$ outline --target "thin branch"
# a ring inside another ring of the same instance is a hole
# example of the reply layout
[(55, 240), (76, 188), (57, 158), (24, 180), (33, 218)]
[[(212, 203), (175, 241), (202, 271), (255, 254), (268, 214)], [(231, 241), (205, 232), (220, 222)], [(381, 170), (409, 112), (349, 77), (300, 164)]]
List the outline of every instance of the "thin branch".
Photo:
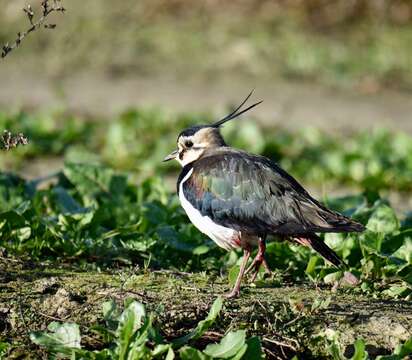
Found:
[(4, 130), (2, 135), (0, 137), (0, 148), (1, 150), (5, 150), (7, 151), (20, 145), (26, 145), (28, 144), (28, 140), (26, 136), (22, 133), (18, 133), (17, 135), (13, 135), (10, 131), (6, 130)]
[(41, 15), (36, 22), (35, 20), (36, 14), (30, 4), (26, 6), (23, 10), (27, 18), (30, 25), (28, 29), (23, 32), (18, 32), (16, 40), (10, 46), (8, 42), (2, 46), (2, 50), (1, 55), (2, 58), (6, 57), (10, 52), (20, 46), (21, 42), (25, 39), (27, 35), (43, 26), (47, 29), (54, 29), (56, 26), (56, 24), (45, 23), (47, 18), (51, 13), (56, 12), (64, 13), (66, 10), (61, 4), (61, 0), (43, 0), (41, 3)]

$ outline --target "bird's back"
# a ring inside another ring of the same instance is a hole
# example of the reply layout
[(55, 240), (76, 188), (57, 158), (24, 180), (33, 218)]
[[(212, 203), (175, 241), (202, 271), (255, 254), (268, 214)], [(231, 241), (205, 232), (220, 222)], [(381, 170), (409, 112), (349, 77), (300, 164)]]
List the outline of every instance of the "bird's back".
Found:
[[(178, 181), (178, 186), (185, 177), (182, 189), (186, 198), (203, 216), (207, 216), (214, 222), (220, 225), (251, 234), (262, 235), (270, 234), (291, 235), (298, 235), (316, 232), (342, 232), (361, 231), (365, 228), (360, 224), (342, 215), (328, 209), (309, 195), (307, 191), (291, 176), (272, 161), (264, 157), (254, 155), (228, 147), (222, 147), (206, 151), (202, 157), (184, 167)], [(190, 171), (190, 176), (185, 178)]]

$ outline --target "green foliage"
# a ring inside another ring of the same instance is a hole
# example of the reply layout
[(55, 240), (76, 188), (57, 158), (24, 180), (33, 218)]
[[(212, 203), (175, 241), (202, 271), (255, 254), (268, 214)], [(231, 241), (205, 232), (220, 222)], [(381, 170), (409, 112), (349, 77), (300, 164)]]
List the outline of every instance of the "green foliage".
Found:
[[(147, 178), (155, 174), (176, 173), (177, 165), (172, 163), (164, 164), (160, 162), (175, 146), (177, 134), (186, 127), (195, 124), (211, 122), (213, 117), (200, 114), (183, 114), (176, 116), (167, 116), (161, 110), (131, 110), (107, 121), (97, 120), (93, 121), (56, 114), (45, 116), (37, 116), (20, 113), (12, 115), (0, 114), (0, 126), (24, 132), (29, 137), (30, 145), (3, 155), (1, 161), (10, 168), (19, 168), (26, 165), (28, 160), (36, 156), (64, 156), (68, 162), (98, 161), (116, 169), (130, 171), (137, 179)], [(322, 133), (316, 130), (308, 128), (302, 129), (295, 133), (280, 129), (269, 129), (261, 130), (255, 123), (244, 120), (242, 127), (230, 123), (224, 130), (228, 143), (240, 148), (265, 155), (280, 163), (283, 167), (303, 182), (321, 184), (325, 182), (360, 186), (370, 192), (386, 189), (408, 191), (412, 191), (412, 140), (410, 136), (402, 133), (392, 133), (382, 130), (361, 133), (345, 137), (344, 142), (340, 137)]]
[[(86, 123), (76, 118), (68, 118), (58, 126), (55, 117), (33, 117), (20, 112), (13, 117), (0, 115), (0, 123), (9, 128), (18, 120), (32, 144), (2, 156), (3, 165), (26, 166), (34, 157), (61, 156), (66, 159), (63, 169), (50, 177), (28, 180), (9, 173), (0, 172), (0, 246), (15, 255), (29, 256), (34, 260), (46, 260), (73, 263), (77, 266), (96, 267), (139, 265), (143, 272), (147, 268), (168, 268), (183, 271), (206, 271), (216, 274), (222, 269), (227, 270), (230, 283), (234, 281), (239, 270), (240, 252), (225, 253), (190, 224), (168, 184), (169, 174), (175, 179), (177, 168), (172, 164), (163, 165), (159, 162), (175, 145), (177, 130), (200, 121), (193, 116), (182, 116), (167, 122), (164, 113), (154, 111), (129, 111), (108, 124), (97, 122)], [(367, 230), (360, 234), (325, 234), (325, 240), (348, 264), (352, 273), (360, 279), (360, 285), (343, 291), (369, 294), (373, 296), (410, 299), (412, 295), (412, 216), (399, 217), (387, 201), (380, 198), (379, 191), (387, 189), (411, 191), (412, 157), (412, 141), (407, 135), (383, 132), (355, 135), (344, 141), (309, 130), (298, 134), (281, 131), (261, 131), (255, 124), (246, 122), (247, 131), (242, 127), (228, 126), (225, 130), (229, 142), (239, 147), (262, 153), (274, 159), (300, 179), (322, 185), (323, 181), (360, 185), (366, 191), (355, 196), (324, 200), (327, 205), (352, 217), (366, 225)], [(198, 346), (206, 331), (214, 325), (224, 302), (219, 297), (213, 304), (208, 316), (183, 337), (164, 340), (154, 325), (154, 318), (146, 313), (142, 303), (127, 302), (122, 313), (114, 302), (105, 303), (103, 324), (97, 324), (91, 329), (103, 339), (105, 347), (99, 351), (81, 348), (79, 325), (50, 323), (49, 332), (32, 332), (32, 342), (46, 347), (51, 353), (87, 359), (179, 358), (186, 359), (262, 359), (262, 350), (258, 337), (247, 338), (244, 330), (228, 331), (219, 343)], [(270, 267), (275, 270), (274, 278), (265, 280), (275, 286), (285, 278), (291, 276), (298, 281), (308, 278), (315, 283), (322, 282), (330, 285), (345, 284), (348, 274), (331, 268), (323, 259), (306, 248), (268, 239), (267, 256)], [(331, 357), (343, 359), (337, 335), (325, 334)], [(368, 359), (364, 343), (359, 339), (354, 345), (353, 359)], [(313, 302), (310, 312), (314, 313), (328, 307), (330, 298)], [(411, 342), (407, 342), (395, 350), (392, 358), (397, 359), (410, 351)], [(0, 355), (7, 354), (9, 343), (0, 342)], [(257, 276), (256, 286), (261, 286), (264, 272)]]
[[(223, 253), (189, 223), (175, 196), (168, 193), (158, 177), (152, 177), (135, 186), (127, 176), (103, 165), (72, 163), (68, 162), (60, 173), (56, 175), (54, 183), (46, 188), (40, 182), (26, 181), (13, 175), (0, 174), (0, 245), (18, 255), (30, 254), (33, 259), (67, 259), (89, 266), (101, 266), (115, 262), (126, 265), (136, 263), (144, 267), (150, 266), (177, 269), (183, 271), (211, 270), (217, 272), (223, 267), (230, 266), (229, 278), (232, 283), (237, 276), (239, 253)], [(361, 278), (361, 292), (406, 298), (411, 294), (412, 278), (411, 248), (412, 244), (411, 224), (407, 217), (402, 223), (388, 203), (378, 198), (372, 202), (360, 195), (349, 212), (353, 217), (366, 225), (367, 230), (360, 234), (325, 234), (325, 241), (340, 254), (351, 267), (355, 275)], [(301, 246), (292, 246), (284, 242), (270, 241), (267, 247), (269, 265), (282, 271), (283, 276), (290, 274), (298, 279), (306, 275), (313, 281), (321, 281), (332, 284), (343, 281), (347, 276), (341, 271), (334, 270), (318, 256)], [(335, 199), (331, 203), (336, 209), (346, 209), (346, 199)], [(262, 278), (263, 273), (258, 275), (258, 281)], [(172, 250), (175, 256), (168, 256)]]
[(215, 321), (221, 310), (223, 304), (223, 300), (219, 296), (215, 301), (212, 306), (206, 319), (200, 321), (194, 330), (186, 335), (173, 341), (176, 346), (179, 346), (186, 343), (190, 340), (195, 340), (202, 336), (210, 327)]
[(76, 349), (80, 349), (80, 342), (81, 340), (79, 326), (76, 324), (70, 323), (66, 323), (62, 324), (55, 322), (49, 323), (48, 330), (51, 332), (32, 332), (30, 335), (30, 339), (35, 343), (46, 347), (54, 353), (59, 353), (67, 355), (75, 355)]
[(92, 329), (103, 337), (106, 346), (98, 351), (94, 351), (81, 348), (81, 337), (78, 325), (69, 323), (59, 324), (54, 322), (49, 325), (48, 332), (32, 332), (29, 337), (36, 344), (46, 348), (51, 354), (79, 359), (97, 359), (101, 360), (110, 359), (124, 360), (143, 359), (174, 359), (177, 352), (182, 360), (197, 359), (203, 360), (222, 359), (238, 360), (243, 359), (261, 359), (263, 355), (259, 339), (255, 337), (247, 339), (245, 330), (232, 331), (222, 338), (221, 342), (217, 344), (209, 344), (203, 352), (188, 345), (188, 343), (201, 337), (208, 327), (212, 326), (220, 312), (222, 305), (222, 298), (217, 298), (212, 306), (207, 318), (199, 323), (194, 331), (176, 341), (169, 342), (160, 335), (159, 331), (153, 324), (152, 316), (146, 314), (143, 304), (133, 301), (126, 300), (125, 308), (121, 314), (113, 300), (103, 304), (103, 313), (105, 326), (99, 325)]

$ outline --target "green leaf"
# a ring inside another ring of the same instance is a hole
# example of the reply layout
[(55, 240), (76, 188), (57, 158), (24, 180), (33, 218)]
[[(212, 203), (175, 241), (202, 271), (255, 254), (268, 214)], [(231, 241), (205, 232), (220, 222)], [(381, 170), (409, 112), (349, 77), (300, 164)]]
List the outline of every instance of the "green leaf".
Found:
[(25, 227), (26, 223), (26, 221), (24, 217), (17, 212), (13, 210), (11, 210), (1, 213), (0, 214), (0, 222), (4, 221), (8, 225), (10, 229), (13, 229)]
[(369, 219), (366, 226), (371, 231), (378, 233), (388, 234), (393, 233), (399, 230), (400, 225), (398, 220), (396, 214), (392, 208), (386, 205), (382, 205), (377, 208)]
[(381, 355), (376, 357), (376, 360), (400, 360), (409, 359), (408, 355), (412, 355), (412, 337), (403, 344), (401, 344), (397, 345), (392, 355)]
[(208, 246), (204, 245), (200, 245), (195, 248), (194, 247), (193, 254), (196, 255), (202, 255), (207, 253), (210, 249)]
[(0, 359), (3, 359), (3, 357), (7, 352), (10, 347), (10, 344), (5, 342), (0, 342)]
[(239, 330), (230, 332), (222, 339), (220, 343), (216, 344), (209, 344), (203, 352), (207, 355), (216, 358), (220, 358), (227, 359), (232, 357), (236, 355), (239, 351), (243, 351), (244, 346), (246, 337), (246, 330)]
[(175, 356), (173, 349), (170, 347), (166, 356), (165, 360), (172, 360), (176, 357)]
[(67, 191), (67, 190), (60, 186), (57, 186), (52, 189), (52, 192), (56, 199), (57, 203), (59, 206), (61, 212), (66, 213), (71, 213), (75, 214), (78, 213), (87, 212), (87, 210), (79, 205), (76, 201)]
[(240, 266), (239, 265), (235, 265), (231, 267), (229, 271), (228, 276), (229, 285), (232, 287), (233, 287), (235, 283), (238, 276), (240, 270)]
[(352, 360), (366, 360), (369, 358), (368, 354), (365, 350), (365, 345), (363, 340), (361, 339), (357, 339), (354, 344), (355, 353), (351, 359)]
[(403, 245), (398, 248), (395, 253), (392, 254), (392, 256), (397, 257), (406, 261), (411, 264), (412, 264), (412, 237), (405, 237)]
[(192, 347), (187, 346), (183, 346), (179, 351), (179, 353), (181, 360), (207, 360), (211, 358), (200, 351)]
[(403, 358), (407, 356), (412, 354), (412, 336), (411, 338), (401, 345), (398, 345), (395, 350), (395, 355), (396, 353), (399, 357)]
[(115, 174), (114, 170), (103, 166), (92, 164), (66, 163), (63, 171), (65, 175), (69, 180), (83, 196), (90, 196), (95, 197), (101, 193), (114, 197), (123, 194), (126, 188), (126, 177), (117, 175)]
[(45, 332), (30, 332), (30, 338), (35, 344), (46, 347), (48, 350), (65, 354), (72, 354), (74, 351), (74, 349), (80, 349), (80, 343), (81, 339), (79, 327), (77, 324), (71, 323), (67, 323), (61, 324), (56, 322), (52, 322), (48, 327), (48, 328), (51, 333)]
[(305, 272), (313, 278), (315, 277), (316, 271), (315, 271), (317, 263), (318, 263), (319, 259), (319, 257), (317, 256), (311, 256), (311, 257), (307, 265)]
[(152, 357), (156, 357), (165, 353), (168, 352), (171, 346), (170, 344), (158, 344), (160, 345), (156, 345), (154, 349), (152, 350), (151, 355)]
[(342, 271), (335, 271), (337, 272), (333, 272), (326, 275), (323, 280), (326, 284), (330, 284), (334, 283), (338, 281), (342, 278)]
[(368, 230), (361, 235), (360, 236), (360, 241), (362, 248), (363, 248), (367, 250), (367, 252), (375, 253), (379, 253), (381, 250), (382, 243), (384, 239), (384, 234), (382, 233), (378, 233)]
[(144, 307), (142, 304), (135, 301), (132, 301), (123, 312), (120, 316), (118, 322), (118, 327), (116, 331), (117, 353), (120, 360), (126, 359), (127, 354), (130, 349), (132, 338), (135, 333), (142, 325), (143, 319), (145, 316), (145, 312)]
[(247, 350), (244, 356), (244, 359), (251, 360), (260, 360), (264, 358), (264, 354), (262, 350), (261, 343), (259, 337), (255, 336), (246, 340), (247, 348)]
[[(244, 356), (247, 351), (247, 344), (244, 344), (240, 349), (234, 356), (229, 359), (232, 360), (237, 360), (244, 359)], [(248, 359), (247, 357), (246, 359)]]
[(210, 309), (207, 318), (199, 322), (195, 329), (188, 334), (173, 341), (173, 344), (178, 347), (186, 344), (189, 340), (196, 339), (200, 337), (212, 326), (220, 312), (223, 304), (223, 299), (219, 296), (214, 302)]

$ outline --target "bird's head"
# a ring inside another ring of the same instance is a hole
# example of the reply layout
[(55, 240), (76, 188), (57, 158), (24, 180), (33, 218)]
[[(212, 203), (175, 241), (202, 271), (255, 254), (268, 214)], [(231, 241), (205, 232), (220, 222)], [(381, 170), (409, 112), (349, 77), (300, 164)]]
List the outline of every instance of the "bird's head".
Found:
[(196, 160), (203, 154), (206, 149), (217, 147), (226, 146), (223, 138), (220, 132), (222, 125), (230, 120), (234, 119), (261, 103), (262, 101), (257, 102), (245, 109), (241, 110), (242, 107), (252, 95), (253, 90), (240, 105), (232, 112), (220, 120), (210, 125), (203, 125), (193, 126), (184, 130), (178, 135), (177, 142), (177, 149), (164, 158), (163, 162), (175, 159), (183, 166)]

